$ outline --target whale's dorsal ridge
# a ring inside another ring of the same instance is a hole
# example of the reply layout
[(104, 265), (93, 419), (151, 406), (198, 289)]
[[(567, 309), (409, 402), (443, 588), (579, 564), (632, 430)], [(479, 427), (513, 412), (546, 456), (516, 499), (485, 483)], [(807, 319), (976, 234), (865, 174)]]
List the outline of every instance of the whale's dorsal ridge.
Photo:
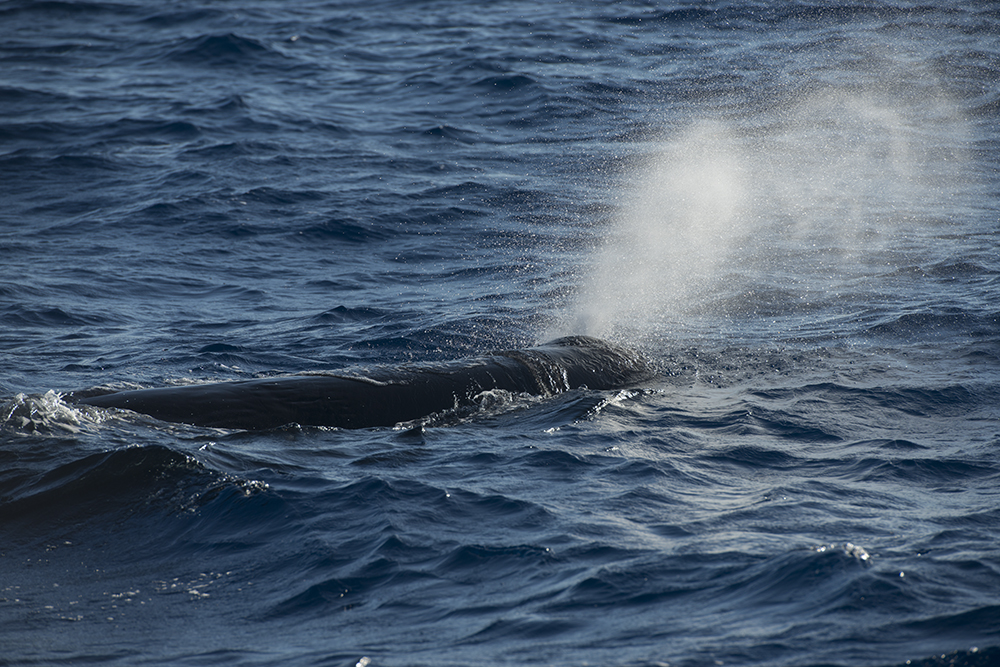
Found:
[(654, 374), (644, 358), (631, 350), (593, 337), (579, 335), (563, 337), (532, 348), (505, 351), (477, 358), (439, 364), (372, 369), (369, 377), (355, 374), (313, 373), (240, 381), (124, 391), (79, 399), (79, 403), (101, 407), (128, 409), (166, 421), (213, 427), (244, 429), (273, 428), (293, 422), (301, 425), (358, 428), (394, 425), (473, 403), (477, 395), (495, 389), (546, 396), (583, 387), (599, 390), (622, 388), (648, 379)]

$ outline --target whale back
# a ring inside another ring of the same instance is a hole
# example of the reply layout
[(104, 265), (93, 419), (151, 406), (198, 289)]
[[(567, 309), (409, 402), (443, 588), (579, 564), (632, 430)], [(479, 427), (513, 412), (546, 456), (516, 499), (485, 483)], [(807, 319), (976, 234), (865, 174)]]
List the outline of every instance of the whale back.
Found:
[(584, 387), (596, 390), (606, 390), (624, 387), (649, 379), (654, 375), (654, 371), (644, 357), (632, 350), (593, 337), (577, 335), (557, 339), (529, 349), (509, 351), (499, 354), (515, 359), (530, 369), (541, 389), (535, 393), (555, 393)]
[(249, 429), (273, 428), (291, 423), (346, 428), (389, 426), (470, 404), (485, 391), (496, 389), (545, 396), (583, 387), (598, 390), (621, 388), (650, 378), (653, 373), (643, 358), (630, 350), (593, 338), (576, 335), (524, 350), (510, 350), (479, 358), (434, 364), (417, 364), (396, 368), (372, 368), (363, 375), (314, 374), (126, 391), (79, 399), (80, 403), (107, 408), (127, 409), (167, 421), (210, 427)]

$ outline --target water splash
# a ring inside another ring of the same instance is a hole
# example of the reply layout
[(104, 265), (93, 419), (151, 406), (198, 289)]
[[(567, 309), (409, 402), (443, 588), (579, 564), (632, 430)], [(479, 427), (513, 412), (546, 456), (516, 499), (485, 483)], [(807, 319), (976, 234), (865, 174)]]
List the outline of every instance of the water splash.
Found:
[(19, 393), (0, 407), (0, 430), (21, 433), (42, 433), (46, 434), (63, 433), (79, 433), (84, 424), (83, 414), (71, 406), (63, 402), (60, 394), (50, 390), (44, 394), (30, 395)]

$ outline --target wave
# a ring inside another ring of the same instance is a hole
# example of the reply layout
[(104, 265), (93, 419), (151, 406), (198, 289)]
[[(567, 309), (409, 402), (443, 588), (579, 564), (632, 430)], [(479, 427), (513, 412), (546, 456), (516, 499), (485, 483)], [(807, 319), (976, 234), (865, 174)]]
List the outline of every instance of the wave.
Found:
[(365, 307), (358, 307), (350, 308), (342, 305), (334, 308), (311, 317), (311, 321), (324, 325), (331, 323), (356, 322), (368, 322), (384, 320), (390, 313), (382, 309)]
[(804, 407), (810, 402), (839, 405), (856, 408), (859, 412), (873, 410), (891, 413), (895, 412), (914, 417), (951, 417), (969, 414), (983, 408), (996, 405), (1000, 398), (1000, 389), (993, 384), (976, 382), (941, 386), (911, 386), (901, 385), (881, 387), (854, 386), (835, 383), (821, 383), (792, 388), (778, 388), (754, 390), (752, 396), (774, 402), (787, 402)]
[(900, 664), (896, 667), (990, 667), (1000, 663), (1000, 646), (977, 648), (934, 655), (920, 659), (910, 659)]
[(443, 124), (423, 130), (420, 135), (427, 137), (446, 139), (462, 144), (471, 145), (480, 143), (484, 140), (476, 132), (462, 129), (448, 125)]
[(36, 461), (32, 469), (22, 467), (16, 475), (6, 475), (0, 487), (0, 525), (9, 541), (23, 545), (51, 538), (54, 533), (78, 542), (92, 542), (97, 535), (114, 536), (133, 531), (156, 538), (134, 544), (115, 536), (118, 544), (127, 544), (134, 557), (155, 553), (174, 558), (186, 551), (209, 548), (222, 554), (257, 544), (283, 525), (279, 517), (287, 511), (263, 483), (212, 471), (193, 457), (161, 445), (134, 445), (59, 462), (67, 456), (54, 451)]
[(18, 18), (23, 14), (36, 14), (40, 16), (50, 16), (73, 17), (73, 20), (78, 20), (82, 17), (95, 16), (101, 16), (107, 14), (127, 14), (134, 10), (132, 6), (114, 2), (90, 2), (82, 3), (69, 0), (13, 0), (0, 9), (0, 17), (4, 16), (11, 19)]
[(507, 75), (498, 75), (486, 77), (475, 82), (474, 86), (497, 92), (506, 92), (519, 91), (530, 87), (536, 83), (532, 78), (524, 75), (509, 74)]
[(226, 16), (224, 11), (212, 8), (199, 8), (197, 9), (165, 9), (143, 18), (141, 22), (153, 26), (158, 29), (169, 28), (180, 26), (209, 24), (216, 20)]
[(910, 312), (891, 316), (891, 318), (868, 328), (864, 333), (877, 338), (910, 339), (926, 340), (930, 338), (938, 339), (944, 337), (966, 336), (996, 340), (1000, 316), (998, 312), (977, 313), (956, 307), (916, 312)]
[(175, 61), (200, 67), (209, 66), (246, 66), (264, 62), (273, 57), (281, 57), (280, 54), (259, 40), (230, 33), (215, 35), (204, 35), (186, 38), (175, 44), (169, 52), (169, 58)]
[(6, 325), (25, 327), (82, 327), (97, 326), (120, 323), (116, 320), (105, 316), (92, 313), (76, 313), (57, 307), (20, 306), (10, 306), (1, 311)]
[[(413, 542), (408, 536), (426, 526), (457, 522), (488, 522), (495, 526), (498, 535), (523, 527), (542, 525), (549, 513), (537, 504), (496, 494), (483, 494), (461, 489), (448, 490), (408, 480), (367, 477), (360, 480), (332, 487), (308, 499), (309, 509), (301, 517), (316, 529), (326, 525), (341, 535), (351, 532), (354, 524), (366, 526), (357, 539), (341, 543), (338, 549), (324, 548), (288, 562), (281, 576), (296, 582), (288, 593), (272, 605), (270, 613), (276, 615), (320, 614), (362, 604), (385, 603), (384, 590), (408, 591), (413, 586), (431, 585), (435, 581), (448, 581), (476, 571), (495, 580), (528, 561), (549, 558), (548, 549), (527, 545), (467, 544), (457, 534), (454, 543), (443, 536), (443, 542), (432, 544)], [(399, 525), (386, 509), (395, 506), (420, 510), (408, 514), (406, 525)]]
[(929, 488), (939, 488), (980, 479), (1000, 478), (1000, 472), (995, 465), (975, 464), (966, 461), (935, 458), (896, 458), (889, 460), (868, 458), (852, 462), (848, 476), (855, 482), (882, 482), (916, 484)]
[(391, 228), (365, 221), (332, 218), (292, 232), (293, 240), (311, 244), (319, 242), (343, 242), (351, 244), (368, 244), (386, 241), (397, 237), (398, 233)]

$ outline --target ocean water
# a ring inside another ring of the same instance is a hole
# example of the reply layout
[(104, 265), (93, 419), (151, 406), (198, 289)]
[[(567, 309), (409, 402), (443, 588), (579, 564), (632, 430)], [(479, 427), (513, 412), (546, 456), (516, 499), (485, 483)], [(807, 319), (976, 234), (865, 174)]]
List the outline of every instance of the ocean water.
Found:
[[(701, 665), (840, 666), (1000, 664), (1000, 14), (994, 3), (844, 2), (340, 2), (0, 1), (0, 665)], [(263, 432), (199, 428), (75, 404), (74, 393), (448, 360), (529, 345), (571, 332), (598, 336), (639, 349), (659, 370), (655, 379), (621, 391), (576, 390), (553, 397), (493, 396), (472, 413), (429, 415), (422, 423), (353, 431), (290, 424)]]

